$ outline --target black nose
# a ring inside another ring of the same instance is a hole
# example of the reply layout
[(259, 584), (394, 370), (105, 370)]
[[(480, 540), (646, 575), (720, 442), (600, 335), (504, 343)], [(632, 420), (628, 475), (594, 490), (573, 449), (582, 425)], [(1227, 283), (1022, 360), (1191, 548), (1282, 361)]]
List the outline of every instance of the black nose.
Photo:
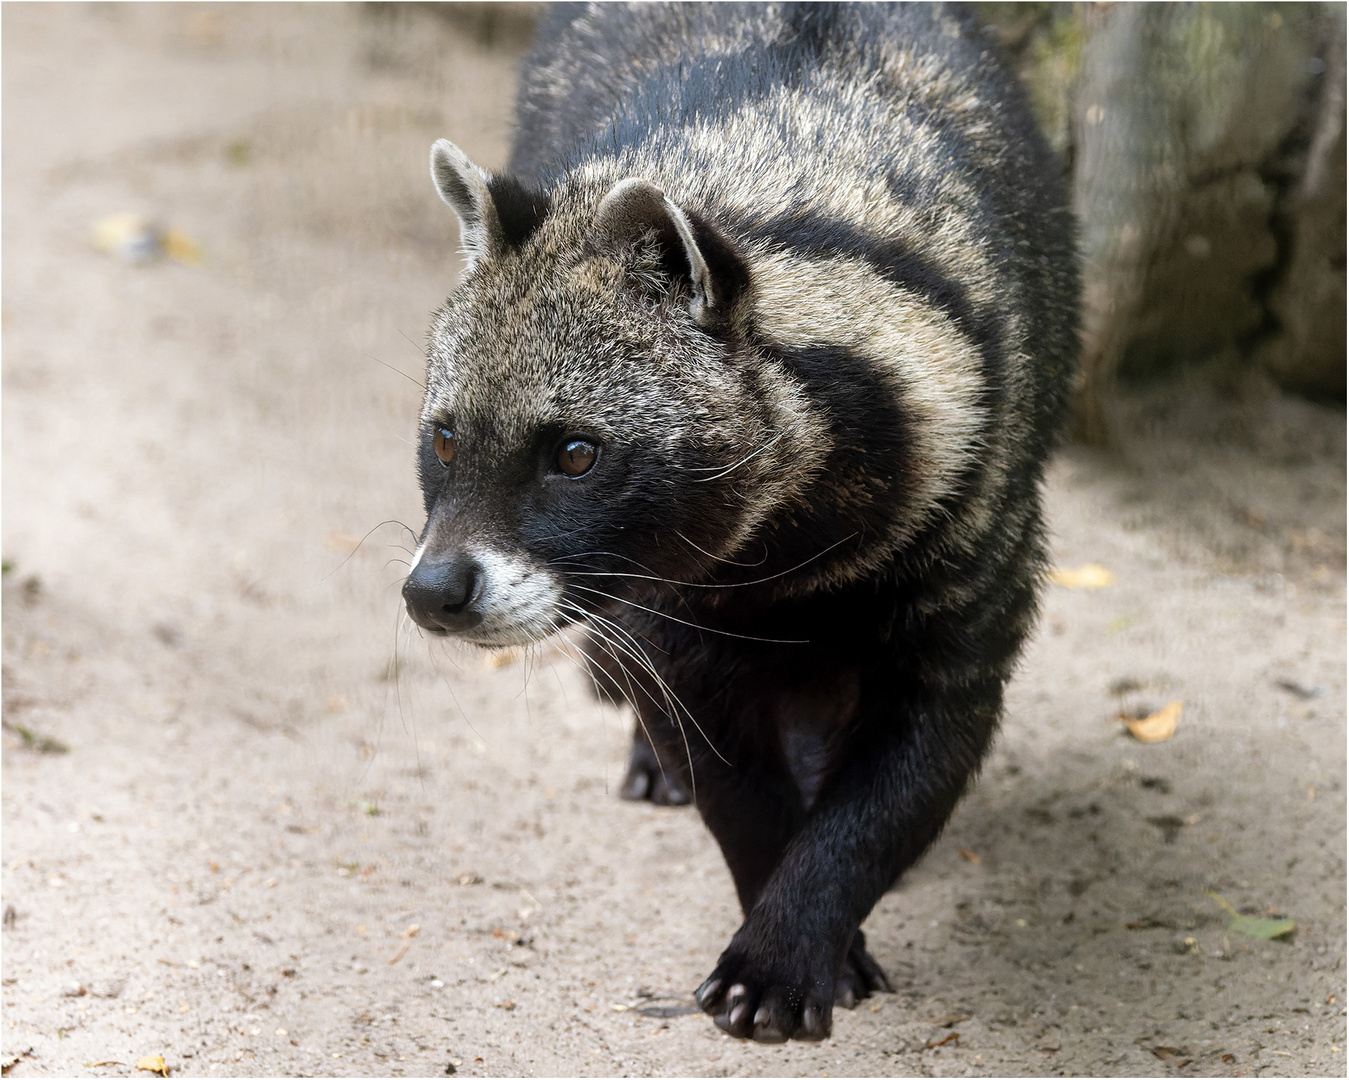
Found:
[(435, 631), (464, 632), (481, 622), (482, 614), (474, 608), (483, 591), (484, 579), (483, 569), (470, 555), (459, 553), (434, 559), (423, 557), (408, 576), (402, 591), (409, 615), (422, 627)]

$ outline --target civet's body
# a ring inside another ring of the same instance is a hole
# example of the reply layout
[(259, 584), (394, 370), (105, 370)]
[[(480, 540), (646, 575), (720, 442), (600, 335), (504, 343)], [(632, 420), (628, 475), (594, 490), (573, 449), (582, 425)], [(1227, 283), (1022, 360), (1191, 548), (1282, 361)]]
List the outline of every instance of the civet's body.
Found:
[(641, 725), (630, 790), (691, 795), (726, 856), (746, 916), (698, 997), (727, 1032), (764, 1041), (827, 1036), (832, 1010), (885, 985), (858, 928), (878, 898), (936, 837), (986, 751), (1001, 714), (1003, 690), (1034, 617), (1045, 558), (1039, 481), (1061, 417), (1075, 353), (1078, 276), (1061, 169), (1036, 133), (1021, 92), (968, 14), (943, 8), (811, 5), (571, 7), (549, 17), (524, 73), (514, 154), (508, 172), (489, 176), (443, 140), (433, 150), (433, 176), (459, 218), (470, 267), (432, 326), (420, 469), (428, 519), (404, 596), (417, 623), (490, 647), (539, 641), (570, 622), (587, 625), (596, 683), (635, 708)]

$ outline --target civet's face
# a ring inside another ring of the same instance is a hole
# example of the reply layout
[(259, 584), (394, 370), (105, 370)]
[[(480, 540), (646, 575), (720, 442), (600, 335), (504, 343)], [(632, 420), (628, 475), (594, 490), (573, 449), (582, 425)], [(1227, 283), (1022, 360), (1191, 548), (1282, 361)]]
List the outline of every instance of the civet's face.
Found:
[(692, 323), (669, 282), (632, 283), (629, 269), (610, 257), (551, 262), (529, 248), (509, 257), (480, 259), (438, 315), (432, 334), (418, 457), (427, 521), (404, 592), (409, 613), (419, 625), (484, 645), (514, 645), (539, 640), (613, 596), (631, 596), (657, 578), (688, 580), (740, 541), (748, 508), (737, 484), (747, 477), (733, 466), (773, 437), (759, 416), (746, 375), (721, 344)]

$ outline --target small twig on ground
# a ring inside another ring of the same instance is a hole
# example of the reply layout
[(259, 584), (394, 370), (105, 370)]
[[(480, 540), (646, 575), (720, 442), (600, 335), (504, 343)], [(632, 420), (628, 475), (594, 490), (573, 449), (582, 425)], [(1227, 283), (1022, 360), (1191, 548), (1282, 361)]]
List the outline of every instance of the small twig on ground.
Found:
[(392, 965), (398, 962), (407, 952), (410, 946), (411, 939), (417, 935), (420, 929), (419, 924), (410, 924), (404, 931), (402, 937), (402, 943), (394, 956), (387, 961), (387, 964)]

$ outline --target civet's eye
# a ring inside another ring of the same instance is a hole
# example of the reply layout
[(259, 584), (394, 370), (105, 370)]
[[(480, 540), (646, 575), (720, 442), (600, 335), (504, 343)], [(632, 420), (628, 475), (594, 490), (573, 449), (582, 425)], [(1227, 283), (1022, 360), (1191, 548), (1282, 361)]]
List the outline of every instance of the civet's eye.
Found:
[(439, 426), (435, 428), (434, 439), (434, 449), (437, 456), (443, 465), (448, 465), (452, 462), (455, 451), (455, 442), (453, 434), (447, 427)]
[(572, 477), (580, 477), (589, 471), (594, 465), (598, 455), (598, 447), (586, 439), (570, 438), (564, 441), (558, 450), (557, 461), (558, 468), (566, 475)]

